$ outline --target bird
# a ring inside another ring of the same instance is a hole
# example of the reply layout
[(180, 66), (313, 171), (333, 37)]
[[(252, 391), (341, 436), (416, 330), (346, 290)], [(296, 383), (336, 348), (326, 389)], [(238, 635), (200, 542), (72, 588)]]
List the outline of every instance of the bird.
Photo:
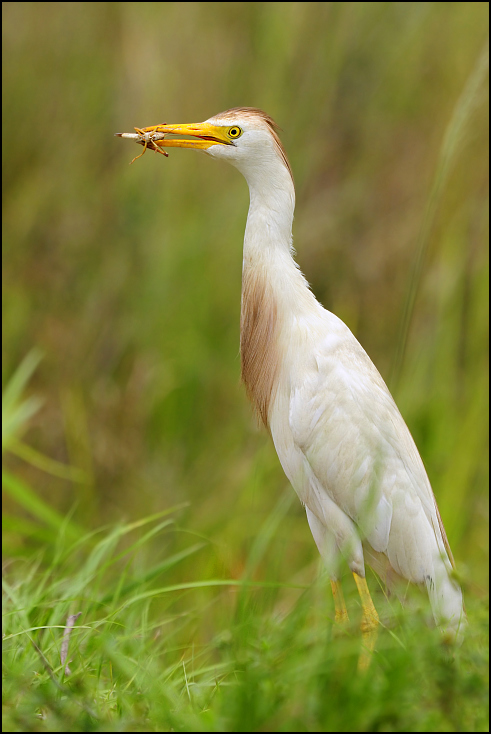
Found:
[(342, 320), (319, 304), (294, 258), (292, 231), (295, 203), (295, 189), (291, 167), (273, 118), (256, 107), (235, 107), (196, 124), (162, 124), (115, 135), (132, 139), (147, 148), (167, 155), (163, 148), (179, 147), (199, 150), (216, 159), (227, 161), (241, 172), (249, 186), (250, 202), (244, 237), (240, 327), (241, 379), (257, 414), (272, 438), (281, 466), (304, 507), (312, 535), (328, 571), (334, 599), (335, 621), (344, 624), (349, 619), (340, 581), (341, 564), (347, 564), (354, 577), (362, 605), (360, 669), (368, 669), (376, 644), (379, 620), (366, 580), (366, 563), (389, 585), (399, 578), (426, 588), (435, 622), (450, 639), (460, 639), (466, 621), (462, 592), (453, 572), (455, 564), (432, 488), (415, 442), (385, 382), (362, 346)]

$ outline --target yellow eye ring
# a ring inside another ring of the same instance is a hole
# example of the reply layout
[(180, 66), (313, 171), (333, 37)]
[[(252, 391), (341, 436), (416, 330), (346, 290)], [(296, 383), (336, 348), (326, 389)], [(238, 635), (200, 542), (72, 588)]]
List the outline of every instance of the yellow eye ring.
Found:
[(229, 129), (228, 133), (229, 137), (233, 139), (237, 139), (242, 134), (242, 130), (237, 126), (234, 126)]

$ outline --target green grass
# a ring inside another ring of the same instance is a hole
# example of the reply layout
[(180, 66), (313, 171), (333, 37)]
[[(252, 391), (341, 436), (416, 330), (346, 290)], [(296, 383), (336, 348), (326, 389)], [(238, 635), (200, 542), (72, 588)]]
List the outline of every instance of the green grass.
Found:
[[(360, 641), (356, 600), (348, 593), (352, 624), (336, 634), (327, 578), (323, 575), (309, 585), (251, 582), (247, 569), (241, 579), (192, 579), (176, 584), (167, 581), (184, 560), (207, 552), (205, 544), (190, 544), (183, 553), (165, 554), (166, 536), (173, 532), (174, 511), (127, 525), (102, 529), (70, 543), (67, 524), (52, 540), (51, 546), (31, 560), (18, 559), (8, 564), (4, 585), (4, 731), (487, 731), (488, 659), (486, 608), (473, 600), (468, 607), (469, 628), (465, 644), (457, 651), (446, 647), (439, 632), (428, 625), (428, 609), (424, 604), (404, 613), (397, 602), (375, 595), (384, 622), (371, 668), (365, 676), (356, 672)], [(273, 528), (285, 513), (285, 501), (259, 531), (250, 558), (253, 567), (275, 542)], [(66, 617), (81, 611), (69, 640), (69, 676), (59, 658)]]
[[(487, 729), (488, 467), (488, 3), (3, 3), (3, 368), (4, 606), (4, 729), (9, 730), (249, 730), (471, 731)], [(359, 602), (349, 574), (342, 580), (353, 624), (344, 636), (334, 634), (332, 599), (302, 509), (285, 479), (269, 437), (257, 428), (239, 380), (238, 344), (242, 239), (248, 202), (245, 181), (232, 168), (188, 151), (172, 151), (169, 159), (149, 154), (130, 167), (132, 147), (112, 135), (139, 125), (198, 121), (235, 105), (259, 105), (279, 122), (294, 174), (298, 198), (293, 233), (299, 262), (319, 300), (348, 324), (386, 379), (416, 441), (431, 480), (463, 584), (470, 628), (453, 661), (430, 624), (426, 598), (411, 593), (404, 611), (368, 578), (385, 625), (369, 675), (357, 676)], [(71, 676), (64, 677), (59, 654), (67, 616), (82, 611), (70, 638)]]
[[(3, 586), (3, 730), (17, 731), (488, 731), (488, 612), (485, 602), (469, 594), (467, 608), (469, 625), (463, 647), (455, 648), (430, 624), (431, 614), (426, 596), (410, 593), (403, 607), (396, 597), (387, 597), (372, 574), (369, 578), (382, 625), (369, 672), (358, 672), (361, 640), (359, 603), (349, 577), (345, 581), (351, 623), (343, 627), (333, 624), (333, 604), (325, 571), (283, 583), (268, 577), (279, 560), (278, 533), (292, 505), (292, 493), (288, 490), (256, 532), (241, 574), (234, 578), (197, 578), (189, 573), (198, 557), (210, 555), (214, 543), (188, 535), (176, 544), (182, 505), (126, 524), (84, 532), (70, 517), (63, 518), (8, 472), (3, 484), (17, 502), (29, 508), (43, 528), (32, 536), (37, 542), (37, 552), (5, 559)], [(3, 410), (4, 446), (26, 455), (17, 436), (37, 406), (22, 394), (39, 357), (33, 353), (23, 362), (7, 386)], [(59, 465), (34, 453), (35, 465), (60, 472)], [(32, 528), (8, 523), (10, 532), (29, 533)], [(70, 634), (66, 628), (70, 615), (77, 615)]]

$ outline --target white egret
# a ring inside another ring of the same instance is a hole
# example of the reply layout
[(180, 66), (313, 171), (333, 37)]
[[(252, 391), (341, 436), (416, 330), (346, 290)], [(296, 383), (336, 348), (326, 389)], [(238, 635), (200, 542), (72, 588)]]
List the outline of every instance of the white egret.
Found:
[[(454, 635), (465, 620), (461, 590), (452, 577), (453, 559), (433, 491), (414, 441), (382, 377), (347, 326), (318, 303), (293, 257), (292, 237), (295, 191), (290, 166), (273, 120), (259, 109), (233, 108), (198, 124), (164, 124), (137, 130), (136, 134), (119, 134), (160, 152), (163, 147), (193, 148), (233, 164), (245, 177), (251, 195), (244, 241), (240, 342), (242, 378), (249, 397), (272, 438), (282, 467), (305, 507), (311, 532), (330, 573), (337, 621), (348, 619), (338, 575), (340, 559), (344, 558), (354, 575), (363, 608), (361, 626), (365, 651), (359, 665), (366, 668), (375, 644), (378, 619), (365, 578), (365, 560), (386, 582), (399, 577), (427, 588), (436, 623)], [(167, 138), (167, 134), (193, 136), (189, 139)]]

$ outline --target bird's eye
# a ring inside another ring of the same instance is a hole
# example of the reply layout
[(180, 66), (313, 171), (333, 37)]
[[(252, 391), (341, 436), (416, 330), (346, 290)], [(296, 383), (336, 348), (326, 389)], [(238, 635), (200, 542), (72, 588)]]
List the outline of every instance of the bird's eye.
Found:
[(242, 134), (242, 130), (237, 126), (234, 126), (229, 129), (228, 133), (230, 137), (234, 139), (238, 138)]

